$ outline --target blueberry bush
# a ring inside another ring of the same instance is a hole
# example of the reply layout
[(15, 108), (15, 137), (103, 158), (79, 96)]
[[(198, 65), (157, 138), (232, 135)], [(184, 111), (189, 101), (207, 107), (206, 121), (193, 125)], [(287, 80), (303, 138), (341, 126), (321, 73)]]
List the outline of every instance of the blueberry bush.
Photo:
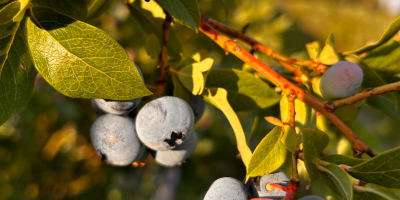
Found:
[(0, 0), (0, 199), (267, 199), (340, 199), (351, 200), (400, 199), (400, 137), (398, 133), (400, 129), (399, 93), (400, 89), (400, 18), (397, 11), (385, 1), (287, 0), (283, 1), (133, 0)]

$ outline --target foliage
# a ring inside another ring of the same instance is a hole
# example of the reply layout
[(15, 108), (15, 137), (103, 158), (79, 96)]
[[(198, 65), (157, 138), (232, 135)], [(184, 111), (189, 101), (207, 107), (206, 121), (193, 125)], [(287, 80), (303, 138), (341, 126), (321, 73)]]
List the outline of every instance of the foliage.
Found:
[[(357, 45), (363, 47), (341, 46), (343, 40), (356, 41), (358, 34), (337, 35), (334, 30), (328, 34), (308, 25), (295, 17), (301, 12), (291, 0), (265, 2), (260, 0), (255, 2), (190, 0), (175, 0), (143, 1), (63, 0), (55, 2), (50, 0), (0, 0), (0, 198), (33, 198), (56, 199), (71, 198), (148, 199), (152, 198), (187, 199), (202, 198), (207, 188), (217, 177), (234, 176), (245, 181), (282, 169), (303, 185), (311, 184), (313, 193), (325, 197), (338, 196), (342, 199), (395, 199), (399, 198), (400, 178), (398, 161), (399, 147), (395, 147), (400, 139), (395, 130), (399, 130), (398, 93), (400, 86), (385, 88), (390, 83), (398, 83), (400, 68), (399, 43), (400, 17), (391, 16), (376, 7), (374, 12), (386, 21), (386, 29), (370, 27), (363, 35), (374, 35), (376, 43), (366, 45), (366, 39)], [(179, 168), (166, 169), (156, 166), (150, 154), (144, 158), (141, 167), (113, 168), (101, 163), (89, 141), (89, 127), (95, 116), (88, 99), (99, 98), (117, 100), (127, 100), (143, 97), (147, 100), (161, 95), (177, 96), (189, 102), (191, 95), (201, 95), (208, 103), (206, 113), (195, 127), (199, 137), (199, 144), (193, 156)], [(323, 70), (341, 60), (348, 60), (360, 65), (364, 73), (364, 81), (359, 93), (372, 95), (359, 99), (349, 98), (330, 102), (336, 106), (343, 102), (350, 104), (335, 110), (337, 117), (333, 120), (320, 110), (321, 98), (317, 87)], [(225, 23), (239, 29), (247, 25), (245, 30), (231, 33), (220, 27), (219, 31), (243, 41), (228, 39), (219, 48), (216, 44), (225, 37), (217, 35), (208, 39), (207, 19), (200, 12), (207, 14), (221, 24)], [(332, 5), (334, 1), (311, 1), (301, 6), (316, 9), (341, 9)], [(266, 53), (260, 50), (253, 52), (255, 46), (239, 34), (255, 38), (271, 50)], [(364, 27), (372, 8), (365, 5), (359, 5), (365, 19), (339, 28), (356, 25)], [(361, 157), (363, 153), (374, 155), (354, 144), (360, 141), (365, 142), (371, 149), (379, 154), (371, 158)], [(343, 127), (335, 127), (339, 121), (359, 137), (349, 137), (349, 132), (344, 133)], [(172, 27), (166, 30), (164, 22), (170, 15), (173, 19)], [(310, 193), (301, 186), (296, 194), (298, 198)], [(153, 192), (167, 186), (172, 194), (157, 193)], [(305, 166), (294, 164), (289, 156), (296, 156)], [(141, 68), (147, 84), (143, 83), (135, 64)], [(300, 179), (296, 178), (293, 168), (299, 168)], [(310, 23), (315, 23), (316, 16), (308, 15)], [(261, 60), (267, 66), (262, 68), (255, 64)], [(153, 186), (152, 180), (159, 181), (159, 189)], [(306, 95), (314, 95), (316, 100), (307, 100)], [(267, 77), (264, 73), (277, 74), (274, 78)], [(288, 95), (294, 95), (297, 99), (291, 101)], [(378, 90), (361, 90), (373, 87)], [(268, 121), (258, 120), (265, 116)], [(301, 91), (303, 94), (287, 91)], [(237, 152), (242, 160), (236, 158)]]

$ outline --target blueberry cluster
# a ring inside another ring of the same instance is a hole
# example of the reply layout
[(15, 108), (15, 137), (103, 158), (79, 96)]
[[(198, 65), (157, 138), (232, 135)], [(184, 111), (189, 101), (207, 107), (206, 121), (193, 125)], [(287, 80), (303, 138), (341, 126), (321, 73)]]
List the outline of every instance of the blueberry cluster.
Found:
[[(270, 174), (250, 179), (246, 185), (240, 181), (234, 178), (226, 177), (220, 178), (213, 182), (213, 183), (208, 190), (203, 200), (213, 200), (217, 199), (222, 200), (246, 200), (255, 198), (280, 199), (285, 198), (286, 192), (282, 190), (276, 189), (270, 189), (267, 185), (271, 183), (281, 185), (287, 187), (290, 180), (286, 173), (280, 170), (278, 170)], [(312, 195), (301, 198), (301, 200), (323, 200), (322, 198), (317, 196)]]
[[(94, 147), (103, 160), (112, 165), (119, 166), (125, 166), (139, 160), (143, 155), (147, 147), (150, 151), (154, 152), (155, 161), (161, 165), (168, 167), (179, 165), (189, 157), (195, 150), (197, 143), (197, 136), (193, 127), (194, 123), (200, 118), (204, 111), (205, 105), (204, 100), (200, 97), (196, 96), (192, 96), (190, 104), (177, 97), (168, 96), (164, 96), (146, 103), (136, 115), (132, 114), (143, 98), (139, 98), (127, 101), (117, 101), (101, 99), (93, 99), (92, 103), (98, 117), (91, 127), (91, 139)], [(143, 77), (139, 68), (137, 68), (141, 76)]]

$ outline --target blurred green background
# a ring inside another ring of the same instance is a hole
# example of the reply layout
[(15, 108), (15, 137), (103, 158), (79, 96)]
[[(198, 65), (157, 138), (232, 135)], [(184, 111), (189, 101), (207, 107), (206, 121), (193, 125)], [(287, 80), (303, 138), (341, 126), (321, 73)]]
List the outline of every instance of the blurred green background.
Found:
[[(0, 199), (133, 199), (137, 200), (160, 199), (202, 199), (210, 184), (219, 177), (229, 176), (242, 180), (245, 176), (245, 169), (238, 155), (234, 134), (228, 122), (221, 112), (208, 104), (205, 114), (195, 127), (199, 139), (196, 151), (182, 167), (164, 168), (154, 163), (150, 156), (143, 158), (142, 166), (113, 167), (101, 162), (90, 143), (90, 127), (96, 117), (89, 99), (71, 99), (60, 94), (38, 76), (31, 98), (27, 106), (0, 127)], [(387, 27), (399, 14), (399, 8), (389, 3), (396, 1), (382, 0), (256, 0), (198, 0), (201, 12), (221, 22), (240, 30), (249, 23), (246, 33), (280, 53), (298, 59), (309, 59), (304, 45), (308, 42), (317, 41), (323, 44), (330, 31), (334, 34), (338, 51), (352, 50), (377, 40)], [(164, 16), (153, 0), (149, 3), (137, 0), (130, 9), (120, 1), (110, 1), (96, 14), (86, 21), (104, 30), (117, 40), (127, 51), (142, 70), (148, 84), (154, 85), (158, 73), (153, 73), (157, 65), (157, 58), (153, 56), (159, 47), (149, 46), (148, 37), (153, 34), (160, 38), (163, 19), (152, 20), (150, 24), (144, 20)], [(198, 52), (202, 58), (209, 57), (215, 59), (215, 68), (242, 68), (243, 63), (232, 55), (225, 56), (225, 52), (204, 35), (174, 23), (170, 41), (171, 66), (180, 56), (189, 57)], [(400, 122), (387, 117), (380, 111), (364, 104), (357, 119), (351, 126), (359, 136), (378, 153), (400, 145)], [(246, 134), (250, 134), (256, 116), (274, 116), (279, 118), (279, 104), (267, 110), (239, 112), (239, 116)], [(258, 142), (274, 127), (260, 118), (251, 141), (251, 148), (255, 148)], [(339, 138), (337, 152), (351, 155), (348, 142)], [(323, 189), (306, 190), (307, 181), (303, 181), (299, 195), (310, 193), (325, 194)], [(262, 55), (257, 54), (261, 60), (273, 67), (278, 67), (277, 63)], [(287, 171), (289, 166), (285, 164), (282, 168)], [(247, 44), (239, 43), (247, 48)]]

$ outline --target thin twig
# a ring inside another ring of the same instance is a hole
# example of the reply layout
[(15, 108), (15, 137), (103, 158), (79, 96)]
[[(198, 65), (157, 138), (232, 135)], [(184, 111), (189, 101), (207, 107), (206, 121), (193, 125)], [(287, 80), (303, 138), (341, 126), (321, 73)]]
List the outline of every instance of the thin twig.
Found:
[(362, 92), (356, 94), (356, 95), (342, 99), (336, 100), (332, 102), (331, 101), (325, 102), (325, 107), (329, 112), (333, 112), (336, 109), (347, 105), (351, 105), (357, 102), (367, 98), (385, 93), (397, 91), (400, 91), (400, 81), (396, 82), (377, 87), (373, 88), (368, 88), (366, 89)]
[(155, 94), (154, 95), (155, 98), (163, 95), (164, 92), (166, 87), (167, 81), (167, 76), (166, 74), (169, 68), (168, 59), (168, 54), (167, 47), (169, 35), (169, 31), (172, 20), (173, 20), (171, 15), (168, 12), (164, 11), (166, 15), (166, 17), (163, 26), (163, 33), (162, 38), (161, 51), (159, 56), (160, 70), (160, 75), (157, 85), (158, 83), (158, 88)]
[[(275, 52), (271, 49), (254, 39), (250, 37), (243, 32), (238, 31), (226, 25), (221, 23), (202, 15), (202, 16), (210, 26), (228, 35), (239, 39), (249, 44), (254, 51), (259, 51), (276, 60), (277, 61), (290, 72), (297, 76), (301, 76), (302, 74), (299, 68), (297, 68), (291, 64), (296, 64), (296, 65), (309, 67), (311, 69), (316, 69), (321, 63), (316, 62), (312, 60), (302, 61), (291, 58), (286, 57), (280, 54)], [(286, 62), (286, 65), (282, 64)]]
[(287, 94), (291, 93), (296, 94), (297, 98), (298, 99), (306, 103), (327, 117), (343, 134), (347, 139), (351, 142), (353, 150), (355, 154), (366, 153), (372, 157), (376, 155), (362, 140), (358, 138), (356, 134), (339, 118), (335, 115), (325, 110), (323, 101), (305, 92), (297, 86), (281, 76), (276, 72), (256, 58), (239, 46), (238, 46), (236, 42), (221, 34), (208, 25), (204, 15), (201, 20), (200, 30), (220, 46), (227, 52), (231, 53), (255, 69), (259, 73)]

